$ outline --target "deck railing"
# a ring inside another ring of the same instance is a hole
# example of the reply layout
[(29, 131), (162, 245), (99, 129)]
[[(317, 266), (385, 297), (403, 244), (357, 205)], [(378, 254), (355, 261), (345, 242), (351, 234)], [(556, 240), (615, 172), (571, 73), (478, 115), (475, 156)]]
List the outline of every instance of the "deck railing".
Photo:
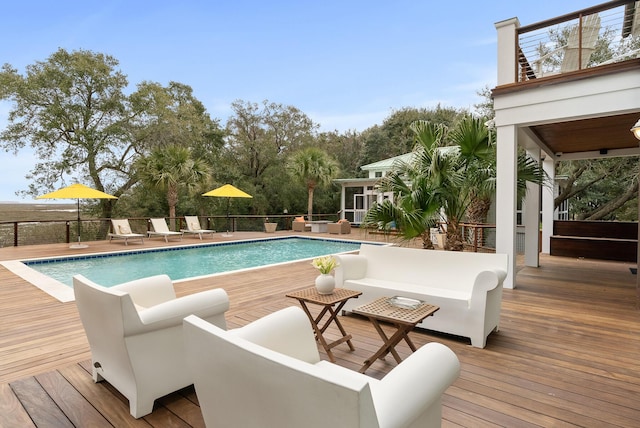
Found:
[(640, 57), (640, 2), (631, 0), (616, 0), (534, 24), (517, 28), (517, 65), (519, 82), (610, 64)]
[[(48, 220), (16, 221), (0, 221), (0, 247), (60, 243), (69, 243), (78, 241), (77, 230), (77, 220)], [(265, 222), (277, 223), (276, 230), (290, 230), (292, 221), (297, 215), (284, 214), (280, 215), (222, 215), (199, 216), (201, 227), (215, 230), (219, 232), (230, 231), (263, 231)], [(90, 241), (106, 239), (110, 224), (110, 219), (95, 218), (93, 219), (81, 219), (81, 241)], [(129, 219), (133, 232), (146, 234), (151, 228), (149, 218), (143, 217), (133, 217)], [(322, 220), (337, 221), (339, 217), (335, 214), (313, 214), (314, 220)], [(174, 218), (176, 231), (186, 227), (183, 217)], [(167, 218), (169, 225), (171, 219)]]

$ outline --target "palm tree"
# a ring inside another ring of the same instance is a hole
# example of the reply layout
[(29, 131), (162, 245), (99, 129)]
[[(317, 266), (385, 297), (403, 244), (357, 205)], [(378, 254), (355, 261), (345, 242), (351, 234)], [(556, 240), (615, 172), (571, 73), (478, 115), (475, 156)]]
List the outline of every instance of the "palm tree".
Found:
[[(387, 199), (379, 204), (374, 204), (364, 217), (363, 227), (373, 227), (386, 232), (394, 226), (399, 233), (402, 239), (409, 240), (416, 238), (422, 239), (424, 249), (434, 248), (430, 236), (430, 229), (436, 226), (439, 219), (438, 213), (440, 206), (438, 202), (433, 196), (435, 192), (431, 191), (425, 177), (414, 175), (419, 170), (410, 164), (397, 165), (398, 169), (389, 173), (380, 183), (380, 189), (385, 192), (393, 192), (394, 200)], [(414, 176), (413, 180), (408, 178)]]
[(321, 184), (329, 184), (333, 178), (337, 176), (338, 172), (338, 164), (324, 151), (315, 147), (309, 147), (293, 154), (289, 160), (288, 167), (289, 173), (299, 180), (305, 182), (308, 192), (308, 221), (312, 220), (314, 189)]
[(180, 186), (185, 186), (189, 192), (210, 177), (210, 169), (204, 161), (192, 158), (190, 150), (186, 147), (175, 145), (155, 148), (147, 157), (141, 158), (138, 162), (138, 173), (142, 181), (146, 182), (166, 192), (167, 201), (169, 208), (170, 228), (175, 231), (176, 207), (178, 200)]
[[(446, 240), (445, 249), (458, 251), (462, 250), (464, 245), (461, 226), (462, 221), (473, 198), (475, 189), (483, 188), (488, 177), (482, 170), (473, 167), (470, 159), (459, 146), (446, 146), (447, 128), (443, 125), (436, 125), (423, 121), (417, 121), (410, 126), (416, 137), (416, 146), (414, 150), (416, 154), (415, 165), (418, 174), (424, 175), (435, 204), (439, 206), (440, 221), (446, 223)], [(464, 118), (457, 126), (465, 128)]]
[[(445, 125), (438, 125), (424, 121), (416, 121), (410, 126), (415, 136), (414, 158), (410, 163), (397, 165), (381, 182), (382, 190), (394, 192), (394, 199), (375, 206), (366, 214), (365, 222), (377, 224), (380, 228), (394, 221), (405, 239), (422, 237), (424, 248), (432, 248), (429, 230), (440, 220), (447, 225), (445, 249), (461, 251), (464, 246), (461, 224), (463, 220), (484, 222), (495, 191), (496, 165), (496, 148), (489, 131), (480, 119), (466, 116), (448, 134)], [(527, 180), (541, 184), (544, 180), (544, 171), (535, 161), (521, 153), (518, 159), (518, 198), (524, 198)], [(446, 140), (453, 145), (446, 146)]]

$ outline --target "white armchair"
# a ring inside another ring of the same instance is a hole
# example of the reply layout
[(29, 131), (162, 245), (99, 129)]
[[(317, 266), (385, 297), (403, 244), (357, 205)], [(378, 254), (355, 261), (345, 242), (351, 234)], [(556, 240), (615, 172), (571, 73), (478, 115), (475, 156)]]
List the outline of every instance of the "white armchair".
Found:
[(225, 331), (195, 316), (189, 316), (184, 320), (187, 362), (194, 378), (196, 391), (206, 425), (210, 427), (351, 427), (441, 427), (441, 396), (459, 375), (460, 366), (456, 355), (446, 346), (436, 343), (427, 344), (408, 357), (381, 381), (320, 359), (312, 328), (306, 314), (299, 307), (288, 307), (238, 329)]
[(193, 380), (186, 366), (182, 323), (184, 317), (194, 314), (221, 328), (226, 328), (225, 312), (229, 307), (229, 299), (224, 289), (215, 289), (177, 298), (170, 278), (164, 274), (133, 281), (108, 288), (98, 285), (81, 275), (75, 275), (73, 279), (75, 300), (91, 349), (94, 382), (105, 379), (129, 400), (131, 415), (138, 419), (152, 412), (154, 400), (192, 384)]

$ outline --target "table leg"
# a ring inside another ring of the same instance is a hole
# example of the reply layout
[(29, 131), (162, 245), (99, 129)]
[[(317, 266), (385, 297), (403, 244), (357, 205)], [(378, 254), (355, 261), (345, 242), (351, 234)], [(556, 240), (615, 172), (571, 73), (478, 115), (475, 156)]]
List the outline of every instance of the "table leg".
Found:
[(401, 324), (394, 324), (397, 330), (391, 337), (388, 337), (380, 325), (377, 319), (373, 318), (369, 318), (378, 333), (384, 342), (380, 349), (371, 357), (364, 362), (364, 364), (360, 370), (360, 373), (364, 373), (373, 363), (377, 359), (382, 359), (389, 353), (391, 353), (398, 364), (403, 360), (401, 358), (395, 349), (395, 346), (403, 339), (407, 342), (412, 349), (412, 351), (415, 351), (415, 347), (408, 337), (408, 332), (412, 330), (413, 326)]
[[(316, 336), (316, 340), (318, 340), (326, 352), (329, 357), (330, 361), (335, 363), (335, 358), (331, 350), (334, 347), (346, 341), (351, 351), (356, 350), (351, 341), (352, 335), (347, 333), (337, 317), (339, 312), (346, 302), (346, 301), (339, 304), (335, 310), (329, 305), (323, 307), (318, 316), (314, 318), (309, 309), (304, 301), (300, 301), (300, 304), (310, 320)], [(323, 334), (332, 322), (335, 322), (342, 335), (341, 339), (328, 343), (323, 336)], [(330, 314), (323, 326), (319, 325), (327, 312)]]
[(398, 363), (402, 361), (400, 357), (394, 347), (400, 341), (402, 337), (396, 338), (400, 330), (401, 326), (393, 324), (397, 331), (389, 338), (384, 331), (381, 326), (377, 319), (373, 318), (371, 320), (376, 330), (383, 341), (383, 345), (379, 351), (380, 355), (375, 358), (372, 357), (373, 360), (377, 359), (382, 359), (390, 352)]
[[(304, 301), (300, 301), (301, 306), (307, 315), (310, 321), (315, 333), (316, 338), (320, 343), (325, 350), (331, 362), (335, 363), (335, 359), (327, 343), (322, 334), (322, 332), (318, 325), (319, 319), (314, 318)], [(326, 306), (321, 312), (321, 317), (326, 311)]]
[(351, 351), (355, 351), (355, 347), (353, 345), (351, 341), (352, 336), (346, 333), (346, 331), (339, 320), (338, 315), (344, 305), (345, 305), (346, 301), (341, 302), (335, 310), (329, 309), (332, 314), (332, 318), (339, 329), (343, 337), (344, 338), (349, 337), (346, 341)]

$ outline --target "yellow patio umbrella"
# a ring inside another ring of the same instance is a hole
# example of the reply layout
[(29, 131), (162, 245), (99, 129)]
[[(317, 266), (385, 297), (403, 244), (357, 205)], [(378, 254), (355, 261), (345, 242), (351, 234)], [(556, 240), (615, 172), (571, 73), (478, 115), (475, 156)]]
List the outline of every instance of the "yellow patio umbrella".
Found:
[(223, 236), (230, 236), (229, 232), (230, 202), (230, 198), (252, 198), (252, 196), (230, 184), (226, 184), (222, 186), (210, 191), (203, 194), (201, 196), (222, 197), (227, 197), (227, 233)]
[(81, 238), (80, 235), (81, 230), (80, 215), (80, 199), (118, 199), (115, 196), (99, 191), (78, 183), (76, 183), (61, 189), (39, 196), (35, 199), (77, 199), (77, 231), (78, 243), (70, 246), (70, 248), (85, 248), (89, 246), (80, 243)]

